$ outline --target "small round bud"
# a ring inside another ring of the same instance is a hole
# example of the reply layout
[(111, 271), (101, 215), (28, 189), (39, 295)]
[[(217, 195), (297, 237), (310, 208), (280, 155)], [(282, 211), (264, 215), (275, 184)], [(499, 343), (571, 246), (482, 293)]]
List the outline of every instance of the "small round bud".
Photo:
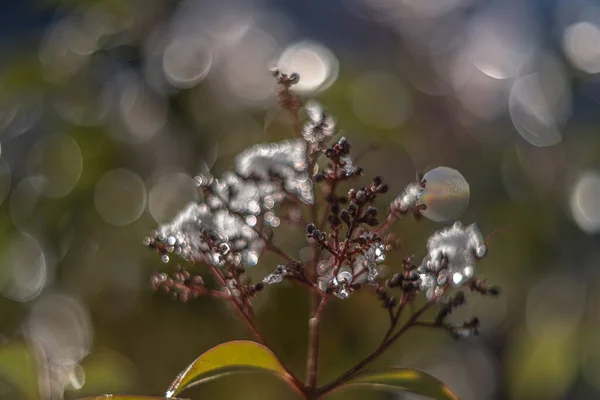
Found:
[(350, 203), (347, 210), (348, 210), (348, 212), (351, 216), (355, 216), (357, 212), (358, 208), (356, 204), (354, 203)]
[(495, 296), (501, 294), (501, 290), (500, 287), (496, 286), (491, 286), (488, 291), (489, 291), (490, 295)]
[(364, 190), (360, 189), (356, 194), (356, 199), (357, 201), (362, 203), (362, 202), (366, 201), (366, 193)]
[(254, 285), (254, 289), (257, 291), (260, 291), (264, 289), (264, 283), (262, 282), (260, 282)]

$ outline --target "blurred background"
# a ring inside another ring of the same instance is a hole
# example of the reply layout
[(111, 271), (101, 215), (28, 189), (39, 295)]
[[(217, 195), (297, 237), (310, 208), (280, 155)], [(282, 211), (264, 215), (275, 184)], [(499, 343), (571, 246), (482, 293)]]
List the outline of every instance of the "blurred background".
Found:
[[(600, 3), (593, 0), (102, 0), (33, 0), (3, 3), (0, 20), (0, 342), (18, 352), (24, 341), (39, 357), (21, 365), (9, 356), (0, 357), (0, 368), (34, 382), (29, 390), (53, 400), (106, 393), (162, 394), (174, 376), (200, 353), (223, 341), (252, 337), (223, 303), (203, 298), (183, 304), (150, 290), (150, 273), (176, 269), (142, 245), (142, 238), (197, 195), (192, 176), (209, 170), (218, 176), (231, 167), (236, 154), (250, 145), (291, 137), (290, 119), (276, 109), (270, 65), (300, 73), (299, 93), (319, 100), (333, 113), (356, 154), (369, 150), (360, 161), (366, 181), (381, 174), (392, 189), (380, 202), (382, 210), (418, 172), (443, 164), (461, 171), (470, 184), (471, 204), (461, 220), (465, 223), (477, 222), (485, 236), (496, 230), (477, 272), (504, 289), (500, 298), (473, 297), (453, 318), (458, 322), (476, 314), (482, 323), (481, 336), (457, 343), (442, 332), (412, 331), (375, 365), (419, 367), (446, 381), (464, 400), (509, 399), (600, 399), (600, 275), (597, 268), (600, 257)], [(373, 296), (358, 295), (329, 304), (324, 325), (320, 383), (333, 378), (375, 348), (387, 326), (387, 315)], [(256, 301), (258, 319), (268, 339), (294, 370), (303, 375), (310, 304), (306, 293), (288, 284), (265, 289)], [(293, 398), (294, 394), (274, 377), (240, 375), (189, 390), (187, 397), (229, 399)], [(425, 239), (444, 224), (406, 219), (394, 226), (404, 248), (385, 262), (393, 270), (405, 256), (425, 254)], [(302, 231), (280, 226), (276, 242), (299, 256), (306, 244)], [(354, 390), (331, 397), (341, 399), (414, 399), (418, 396)], [(249, 273), (257, 280), (273, 269), (278, 260), (267, 255)], [(20, 399), (20, 395), (0, 376), (0, 399)]]

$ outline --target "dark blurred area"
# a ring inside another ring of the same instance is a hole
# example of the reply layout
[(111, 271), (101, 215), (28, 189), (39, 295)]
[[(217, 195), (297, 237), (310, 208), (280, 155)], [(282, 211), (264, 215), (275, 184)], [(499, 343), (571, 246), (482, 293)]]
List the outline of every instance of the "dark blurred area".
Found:
[[(276, 109), (275, 84), (268, 68), (273, 65), (300, 74), (299, 94), (319, 100), (334, 115), (365, 170), (365, 182), (380, 174), (392, 188), (379, 205), (383, 209), (417, 173), (442, 164), (460, 170), (470, 184), (471, 201), (462, 222), (477, 222), (488, 241), (489, 254), (477, 271), (504, 290), (498, 298), (475, 297), (451, 317), (458, 322), (475, 315), (481, 320), (481, 336), (458, 342), (441, 332), (412, 331), (376, 364), (422, 368), (443, 380), (465, 400), (508, 399), (594, 399), (600, 397), (600, 320), (599, 305), (600, 209), (600, 3), (592, 0), (336, 0), (325, 1), (213, 0), (34, 0), (2, 3), (0, 14), (0, 235), (0, 342), (16, 345), (24, 341), (44, 357), (38, 361), (38, 386), (43, 399), (70, 399), (106, 393), (162, 394), (175, 375), (202, 352), (223, 341), (252, 337), (224, 303), (203, 298), (183, 304), (151, 291), (148, 277), (155, 271), (176, 269), (142, 245), (143, 236), (198, 196), (193, 177), (198, 171), (220, 173), (230, 168), (236, 154), (252, 145), (292, 136), (291, 120)], [(388, 317), (375, 298), (359, 294), (346, 301), (336, 300), (326, 309), (319, 381), (328, 381), (372, 351), (385, 331)], [(291, 284), (267, 288), (256, 300), (257, 317), (274, 349), (300, 374), (304, 368), (310, 298)], [(239, 375), (191, 389), (185, 397), (231, 399), (292, 398), (293, 394), (279, 379), (257, 375)], [(406, 219), (394, 226), (404, 247), (385, 262), (392, 271), (407, 255), (424, 255), (426, 238), (444, 224)], [(301, 229), (277, 229), (277, 242), (298, 257), (307, 244)], [(333, 395), (332, 399), (417, 399), (416, 395), (356, 390)], [(277, 265), (277, 258), (266, 255), (248, 274), (259, 280)], [(0, 378), (0, 399), (19, 399), (18, 394)]]

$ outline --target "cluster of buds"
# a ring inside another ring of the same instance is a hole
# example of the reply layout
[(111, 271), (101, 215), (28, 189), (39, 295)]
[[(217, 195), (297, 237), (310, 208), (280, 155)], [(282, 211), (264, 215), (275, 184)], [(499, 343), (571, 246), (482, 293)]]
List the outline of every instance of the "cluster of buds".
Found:
[(159, 291), (170, 294), (175, 299), (184, 302), (192, 298), (195, 298), (207, 292), (202, 277), (198, 275), (192, 275), (180, 266), (178, 266), (177, 270), (169, 275), (165, 273), (156, 273), (151, 276), (151, 283), (152, 287), (155, 291)]

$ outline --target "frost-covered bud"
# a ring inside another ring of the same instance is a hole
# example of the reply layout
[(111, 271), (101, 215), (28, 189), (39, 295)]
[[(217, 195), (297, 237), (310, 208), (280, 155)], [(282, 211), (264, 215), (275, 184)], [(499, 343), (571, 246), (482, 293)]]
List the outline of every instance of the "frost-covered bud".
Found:
[(290, 271), (288, 269), (285, 265), (279, 265), (275, 270), (264, 278), (262, 282), (268, 284), (277, 284), (282, 282), (286, 276), (290, 275)]
[(259, 178), (256, 189), (248, 188), (251, 193), (264, 194), (278, 191), (278, 185), (274, 183), (273, 177), (278, 177), (281, 181), (285, 191), (296, 194), (303, 203), (313, 204), (313, 193), (312, 182), (308, 177), (306, 158), (307, 146), (304, 141), (299, 139), (283, 142), (255, 145), (245, 150), (236, 157), (236, 172), (245, 178)]
[(319, 147), (322, 143), (334, 135), (336, 126), (335, 121), (332, 116), (325, 112), (322, 107), (318, 102), (311, 100), (306, 103), (305, 108), (307, 113), (308, 119), (303, 128), (302, 133), (305, 140), (315, 147)]
[(394, 199), (390, 206), (391, 211), (395, 214), (399, 214), (403, 215), (409, 212), (419, 212), (421, 208), (421, 203), (420, 196), (423, 191), (423, 185), (416, 183), (411, 183), (403, 190), (402, 194)]

